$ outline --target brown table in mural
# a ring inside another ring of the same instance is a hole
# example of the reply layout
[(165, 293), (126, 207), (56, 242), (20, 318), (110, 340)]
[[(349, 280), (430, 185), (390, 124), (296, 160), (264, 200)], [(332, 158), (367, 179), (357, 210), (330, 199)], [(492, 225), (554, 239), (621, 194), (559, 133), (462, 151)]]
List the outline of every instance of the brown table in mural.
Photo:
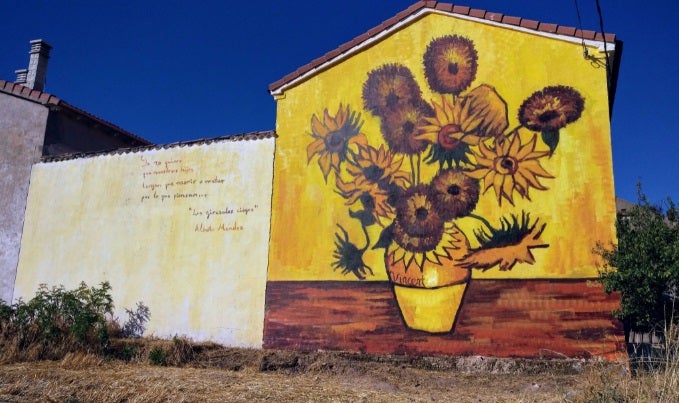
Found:
[(618, 304), (619, 296), (605, 294), (600, 285), (592, 281), (516, 280), (473, 280), (468, 286), (454, 331), (443, 334), (431, 334), (406, 328), (396, 304), (389, 282), (330, 282), (326, 281), (306, 282), (267, 282), (266, 309), (264, 329), (264, 348), (274, 348), (308, 350), (344, 350), (377, 353), (428, 355), (446, 354), (461, 355), (481, 355), (501, 357), (580, 357), (601, 356), (611, 359), (617, 358), (624, 350), (624, 337), (621, 324), (612, 318), (611, 312)]

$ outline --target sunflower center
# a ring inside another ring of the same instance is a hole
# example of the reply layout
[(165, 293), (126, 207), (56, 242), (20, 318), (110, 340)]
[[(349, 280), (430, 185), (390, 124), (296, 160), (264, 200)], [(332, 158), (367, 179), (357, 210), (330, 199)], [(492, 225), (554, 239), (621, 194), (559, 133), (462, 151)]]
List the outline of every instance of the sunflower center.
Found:
[(367, 179), (373, 182), (375, 182), (379, 181), (382, 177), (384, 173), (384, 169), (375, 165), (371, 165), (363, 170), (363, 173)]
[(508, 174), (513, 175), (518, 169), (518, 161), (511, 157), (501, 157), (499, 160), (499, 167), (498, 172), (502, 174)]
[(459, 71), (459, 65), (458, 63), (450, 62), (448, 65), (447, 69), (450, 74), (452, 75), (456, 75)]
[(393, 110), (394, 109), (398, 106), (400, 99), (400, 97), (393, 92), (391, 92), (386, 96), (385, 101), (387, 107)]
[(413, 133), (415, 129), (415, 124), (411, 121), (407, 121), (403, 124), (402, 128), (405, 135), (409, 135)]
[(337, 131), (335, 131), (328, 134), (325, 139), (326, 148), (329, 152), (334, 153), (341, 151), (344, 144), (344, 139), (341, 133)]
[(451, 195), (456, 196), (460, 194), (461, 193), (461, 189), (459, 185), (455, 184), (451, 185), (447, 188), (447, 193)]
[(453, 150), (459, 146), (460, 140), (450, 137), (455, 133), (461, 132), (460, 126), (455, 124), (448, 124), (441, 129), (438, 134), (438, 144), (447, 151)]
[(544, 124), (548, 123), (554, 120), (555, 119), (559, 118), (560, 114), (558, 111), (554, 110), (549, 110), (540, 114), (538, 117), (539, 122), (543, 123)]
[(420, 207), (415, 210), (415, 216), (418, 221), (422, 221), (426, 219), (428, 215), (428, 211), (427, 209), (423, 207)]

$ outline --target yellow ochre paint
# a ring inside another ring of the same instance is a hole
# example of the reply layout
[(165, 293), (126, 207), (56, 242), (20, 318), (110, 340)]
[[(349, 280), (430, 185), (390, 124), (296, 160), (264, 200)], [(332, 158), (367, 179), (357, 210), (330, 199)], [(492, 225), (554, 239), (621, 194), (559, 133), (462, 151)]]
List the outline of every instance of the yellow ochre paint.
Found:
[[(597, 276), (596, 260), (591, 250), (597, 242), (607, 243), (614, 240), (615, 211), (606, 70), (584, 58), (582, 44), (444, 15), (429, 14), (344, 60), (286, 90), (277, 100), (277, 146), (274, 167), (271, 240), (268, 280), (352, 280), (356, 278), (332, 269), (335, 236), (339, 222), (354, 239), (364, 239), (357, 220), (348, 218), (348, 211), (359, 209), (348, 205), (335, 186), (332, 172), (325, 181), (316, 157), (308, 160), (307, 147), (312, 141), (311, 116), (322, 118), (325, 108), (333, 116), (341, 105), (360, 113), (361, 130), (370, 145), (377, 147), (384, 143), (380, 134), (380, 120), (363, 107), (362, 88), (370, 71), (388, 63), (399, 63), (409, 68), (428, 102), (441, 98), (427, 86), (422, 59), (428, 43), (433, 39), (446, 35), (460, 35), (472, 40), (478, 54), (478, 69), (470, 89), (482, 84), (492, 86), (506, 103), (510, 129), (518, 126), (518, 107), (533, 93), (547, 86), (568, 86), (576, 89), (584, 99), (584, 111), (577, 121), (561, 129), (558, 149), (552, 157), (541, 161), (542, 165), (554, 178), (540, 178), (547, 191), (530, 190), (530, 200), (515, 196), (513, 205), (504, 201), (500, 208), (492, 188), (482, 195), (473, 213), (498, 226), (500, 217), (525, 210), (547, 225), (541, 238), (550, 246), (533, 250), (535, 264), (519, 263), (511, 271), (489, 270), (473, 270), (473, 278), (505, 279), (556, 278), (588, 278)], [(365, 262), (374, 272), (367, 280), (387, 280), (383, 249), (369, 250), (364, 255)], [(468, 235), (472, 248), (478, 246), (472, 231), (480, 226), (479, 221), (469, 217), (456, 220), (456, 225)], [(377, 224), (368, 228), (371, 241), (377, 240), (382, 228)], [(423, 167), (422, 177), (426, 177), (437, 166)], [(546, 150), (546, 146), (540, 143), (537, 150)], [(590, 48), (590, 54), (597, 54), (597, 49)], [(357, 240), (357, 248), (365, 246)]]

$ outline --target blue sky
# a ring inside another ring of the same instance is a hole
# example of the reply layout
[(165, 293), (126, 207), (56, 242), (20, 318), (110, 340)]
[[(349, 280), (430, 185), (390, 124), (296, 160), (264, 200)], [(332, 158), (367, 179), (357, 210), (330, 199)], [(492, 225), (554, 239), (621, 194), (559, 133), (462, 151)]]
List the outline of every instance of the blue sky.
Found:
[[(27, 67), (29, 39), (43, 38), (53, 46), (45, 91), (156, 143), (167, 143), (275, 128), (275, 103), (267, 91), (268, 85), (301, 66), (359, 35), (413, 4), (415, 0), (275, 1), (252, 2), (153, 0), (138, 1), (46, 0), (3, 0), (1, 6), (3, 21), (0, 25), (0, 78), (11, 81), (15, 78), (14, 70)], [(679, 72), (674, 41), (679, 37), (679, 3), (672, 0), (637, 2), (625, 0), (601, 0), (605, 31), (614, 33), (625, 43), (612, 122), (612, 138), (616, 193), (625, 199), (636, 200), (636, 182), (641, 181), (650, 201), (661, 202), (667, 195), (679, 201), (679, 118)], [(526, 0), (520, 1), (486, 0), (467, 0), (458, 4), (561, 25), (579, 26), (574, 0)], [(584, 29), (600, 30), (595, 0), (578, 0)]]

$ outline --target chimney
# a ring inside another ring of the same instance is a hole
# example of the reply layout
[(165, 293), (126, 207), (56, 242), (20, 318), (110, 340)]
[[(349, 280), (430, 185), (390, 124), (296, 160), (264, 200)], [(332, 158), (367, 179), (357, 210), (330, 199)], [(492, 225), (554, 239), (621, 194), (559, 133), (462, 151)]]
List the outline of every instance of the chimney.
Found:
[(49, 57), (49, 53), (52, 47), (42, 39), (30, 40), (31, 48), (29, 54), (29, 65), (27, 71), (25, 69), (14, 71), (17, 75), (17, 80), (16, 82), (34, 90), (43, 91), (46, 79), (47, 66)]
[(17, 77), (15, 83), (18, 84), (22, 85), (26, 85), (28, 70), (26, 69), (18, 69), (20, 70), (15, 70), (15, 73)]

